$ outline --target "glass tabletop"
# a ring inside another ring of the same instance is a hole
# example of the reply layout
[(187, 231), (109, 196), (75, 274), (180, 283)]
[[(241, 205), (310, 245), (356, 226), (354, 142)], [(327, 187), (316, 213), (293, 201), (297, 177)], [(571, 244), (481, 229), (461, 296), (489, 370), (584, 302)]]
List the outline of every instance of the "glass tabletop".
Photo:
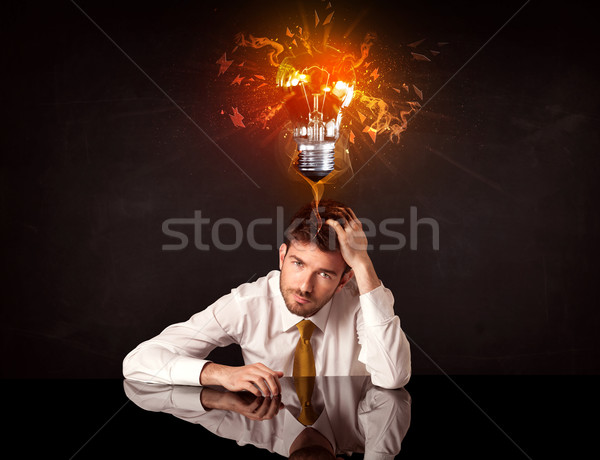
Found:
[[(307, 404), (297, 390), (302, 384), (290, 378), (282, 378), (282, 397), (257, 399), (247, 393), (230, 393), (221, 388), (154, 385), (124, 380), (4, 380), (5, 414), (9, 422), (4, 438), (28, 459), (37, 454), (55, 458), (141, 458), (212, 457), (273, 458), (288, 457), (307, 445), (322, 446), (321, 454), (346, 458), (504, 458), (574, 458), (585, 453), (594, 438), (594, 415), (599, 406), (596, 392), (599, 377), (549, 376), (414, 376), (405, 389), (387, 390), (373, 386), (367, 377), (322, 377), (314, 379), (310, 404), (315, 413), (309, 422), (299, 416)], [(320, 449), (308, 450), (314, 456)]]

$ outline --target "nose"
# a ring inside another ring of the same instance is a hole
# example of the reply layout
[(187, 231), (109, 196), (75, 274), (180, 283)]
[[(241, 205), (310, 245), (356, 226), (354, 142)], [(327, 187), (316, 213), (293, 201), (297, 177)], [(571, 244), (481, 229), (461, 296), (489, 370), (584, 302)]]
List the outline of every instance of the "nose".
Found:
[(308, 273), (303, 276), (303, 277), (301, 281), (300, 288), (302, 292), (307, 293), (311, 293), (313, 289), (313, 275), (309, 273)]

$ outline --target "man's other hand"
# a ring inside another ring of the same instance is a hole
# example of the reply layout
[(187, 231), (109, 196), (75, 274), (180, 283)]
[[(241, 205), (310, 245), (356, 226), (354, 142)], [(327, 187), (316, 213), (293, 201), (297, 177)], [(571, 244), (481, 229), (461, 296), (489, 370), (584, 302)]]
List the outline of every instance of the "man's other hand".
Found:
[(276, 396), (281, 394), (281, 386), (279, 380), (283, 376), (283, 372), (271, 370), (266, 366), (261, 363), (252, 364), (238, 367), (222, 365), (210, 362), (204, 366), (200, 376), (200, 385), (219, 385), (233, 392), (242, 391), (248, 391), (258, 397), (263, 396)]

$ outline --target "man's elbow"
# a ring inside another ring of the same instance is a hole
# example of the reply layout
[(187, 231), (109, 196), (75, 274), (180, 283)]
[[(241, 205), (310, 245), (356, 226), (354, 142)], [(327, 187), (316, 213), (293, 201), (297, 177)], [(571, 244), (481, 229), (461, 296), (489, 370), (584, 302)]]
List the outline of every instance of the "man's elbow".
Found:
[(136, 352), (138, 350), (132, 350), (124, 359), (122, 365), (122, 371), (123, 375), (126, 379), (139, 380), (143, 380), (140, 370), (140, 366), (139, 359)]
[(372, 383), (377, 386), (381, 388), (388, 389), (398, 389), (403, 387), (409, 382), (411, 375), (411, 370), (410, 365), (404, 368), (400, 369), (396, 372), (385, 374), (375, 374), (371, 376)]
[(134, 371), (134, 367), (132, 364), (131, 353), (124, 358), (122, 365), (122, 370), (123, 376), (127, 379), (132, 378)]

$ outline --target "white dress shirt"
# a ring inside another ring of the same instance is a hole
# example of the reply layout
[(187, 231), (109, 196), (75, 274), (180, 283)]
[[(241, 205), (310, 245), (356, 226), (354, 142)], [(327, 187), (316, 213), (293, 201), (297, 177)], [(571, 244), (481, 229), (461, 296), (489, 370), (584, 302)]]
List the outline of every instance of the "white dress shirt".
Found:
[[(279, 285), (280, 271), (274, 270), (255, 282), (243, 284), (185, 322), (170, 325), (156, 337), (142, 343), (126, 356), (123, 363), (124, 377), (147, 382), (188, 385), (200, 385), (199, 377), (208, 355), (213, 349), (236, 343), (240, 345), (245, 364), (261, 363), (273, 370), (282, 372), (287, 376), (292, 376), (294, 353), (299, 337), (299, 330), (294, 326), (304, 318), (291, 313), (286, 307)], [(309, 319), (317, 326), (311, 338), (317, 376), (371, 375), (373, 383), (384, 388), (399, 388), (408, 382), (411, 372), (409, 344), (401, 328), (399, 318), (394, 314), (392, 293), (382, 285), (360, 296), (355, 280), (351, 279), (331, 300)]]

